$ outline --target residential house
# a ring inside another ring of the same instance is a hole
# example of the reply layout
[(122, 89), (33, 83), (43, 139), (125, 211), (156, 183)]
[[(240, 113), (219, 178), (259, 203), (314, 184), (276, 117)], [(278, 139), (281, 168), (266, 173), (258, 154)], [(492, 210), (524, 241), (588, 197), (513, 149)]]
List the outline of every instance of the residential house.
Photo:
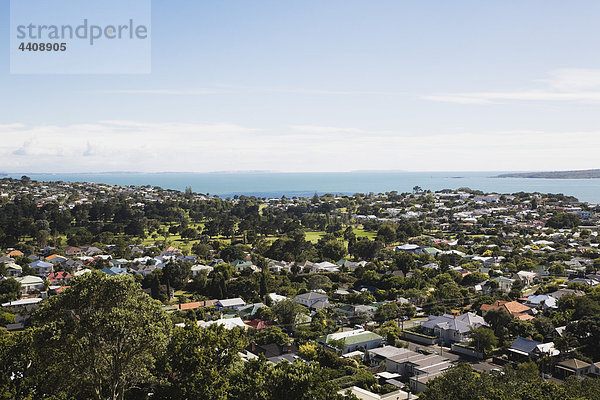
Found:
[(102, 271), (108, 275), (113, 276), (122, 275), (127, 273), (127, 268), (113, 267), (109, 267), (111, 268), (103, 268)]
[(24, 256), (24, 253), (18, 250), (13, 250), (8, 253), (7, 254), (8, 257), (11, 257)]
[(483, 318), (473, 313), (469, 312), (458, 316), (446, 314), (442, 316), (429, 316), (427, 321), (421, 322), (421, 326), (426, 333), (439, 337), (442, 342), (448, 345), (457, 342), (463, 342), (467, 340), (470, 330), (479, 327), (487, 325)]
[(367, 351), (371, 367), (381, 366), (385, 365), (385, 371), (399, 374), (405, 379), (409, 379), (412, 393), (420, 393), (425, 389), (428, 381), (433, 378), (440, 375), (453, 365), (448, 358), (435, 354), (423, 354), (404, 348), (399, 348), (392, 346), (386, 346)]
[(519, 337), (517, 337), (508, 349), (510, 359), (516, 361), (521, 361), (526, 358), (538, 358), (543, 355), (555, 356), (561, 353), (558, 350), (554, 348), (554, 342), (544, 343), (530, 339)]
[(82, 249), (77, 247), (71, 246), (72, 247), (67, 247), (63, 249), (64, 254), (68, 257), (77, 257), (85, 255)]
[(254, 303), (242, 307), (238, 309), (238, 313), (241, 318), (245, 320), (252, 319), (253, 319), (256, 314), (260, 308), (265, 307), (265, 304), (261, 303)]
[(555, 291), (556, 292), (549, 293), (547, 294), (558, 300), (563, 296), (569, 294), (571, 294), (577, 296), (584, 296), (586, 292), (579, 290), (564, 288), (562, 288)]
[(245, 349), (256, 355), (263, 355), (266, 359), (268, 361), (276, 364), (281, 361), (287, 361), (292, 363), (299, 358), (297, 354), (298, 348), (293, 344), (289, 343), (285, 345), (281, 346), (275, 343), (259, 345), (253, 342)]
[(35, 270), (37, 275), (40, 276), (45, 276), (53, 272), (53, 264), (45, 261), (38, 260), (33, 262), (29, 264), (29, 268), (30, 267)]
[[(512, 285), (514, 281), (514, 279), (510, 279), (505, 277), (499, 276), (500, 277), (495, 277), (490, 279), (489, 281), (492, 281), (497, 283), (499, 288), (502, 292), (507, 293), (512, 289)], [(485, 285), (489, 287), (489, 284)]]
[(12, 277), (21, 276), (22, 274), (22, 268), (20, 265), (13, 263), (7, 263), (9, 264), (5, 264), (6, 277)]
[(420, 247), (419, 245), (411, 244), (403, 244), (405, 245), (401, 245), (394, 247), (395, 252), (396, 251), (401, 251), (413, 254), (420, 255)]
[[(318, 343), (331, 350), (343, 354), (354, 351), (360, 348), (367, 350), (376, 348), (384, 342), (384, 338), (373, 332), (367, 331), (363, 329), (354, 330), (329, 334), (319, 338)], [(342, 348), (338, 348), (333, 344), (341, 343)]]
[(367, 262), (365, 261), (360, 261), (356, 262), (350, 261), (344, 259), (340, 259), (336, 264), (340, 267), (345, 267), (349, 269), (347, 270), (353, 271), (358, 267), (363, 267), (365, 266)]
[(555, 365), (555, 371), (557, 375), (561, 378), (566, 378), (570, 376), (583, 377), (589, 374), (593, 371), (593, 365), (578, 359), (572, 358), (560, 362)]
[(236, 260), (232, 262), (232, 264), (236, 270), (236, 271), (240, 272), (249, 269), (255, 272), (259, 271), (260, 269), (250, 261), (249, 261)]
[(516, 318), (523, 320), (529, 320), (534, 318), (532, 314), (535, 310), (530, 307), (520, 303), (516, 301), (507, 302), (507, 301), (498, 300), (491, 304), (485, 304), (481, 305), (480, 309), (484, 316), (489, 310), (494, 309), (503, 309), (514, 316)]
[(272, 273), (279, 273), (283, 271), (291, 272), (291, 267), (293, 264), (289, 262), (283, 261), (271, 260), (268, 265), (269, 269)]
[(57, 264), (61, 264), (69, 259), (66, 259), (68, 258), (55, 254), (53, 254), (45, 258), (45, 262), (49, 262), (55, 265)]
[(326, 308), (329, 306), (329, 299), (327, 295), (322, 293), (314, 292), (309, 292), (295, 296), (295, 301), (300, 304), (304, 305), (310, 309), (315, 310)]
[(219, 311), (226, 309), (238, 310), (245, 306), (247, 304), (240, 298), (232, 298), (230, 299), (226, 299), (218, 300), (215, 304), (216, 309)]
[(357, 398), (361, 400), (404, 400), (406, 399), (415, 398), (415, 396), (410, 397), (410, 394), (400, 389), (395, 391), (383, 394), (377, 394), (364, 389), (357, 386), (351, 386), (353, 387), (341, 389), (338, 393), (345, 396), (348, 391)]
[(568, 281), (567, 284), (574, 283), (578, 283), (586, 285), (591, 287), (595, 287), (599, 285), (600, 281), (590, 278), (575, 278)]
[(516, 273), (516, 274), (518, 278), (523, 284), (528, 286), (532, 286), (538, 278), (538, 276), (535, 272), (525, 271), (520, 271)]
[(550, 309), (557, 309), (557, 299), (550, 295), (544, 294), (542, 295), (532, 295), (527, 297), (526, 305), (530, 307), (540, 307), (545, 310)]
[(213, 267), (205, 265), (197, 264), (191, 267), (192, 276), (195, 276), (199, 274), (204, 272), (207, 274), (208, 274), (213, 271)]
[(331, 263), (327, 261), (323, 261), (325, 262), (316, 263), (312, 265), (311, 272), (315, 273), (324, 272), (339, 272), (339, 266), (335, 264)]
[(279, 295), (275, 293), (269, 293), (268, 295), (270, 299), (273, 303), (277, 303), (280, 301), (286, 300), (289, 299), (285, 296)]
[(140, 275), (145, 277), (146, 276), (152, 273), (156, 268), (156, 267), (157, 266), (153, 265), (138, 264), (133, 266), (129, 267), (129, 270)]
[(0, 263), (15, 263), (15, 260), (13, 258), (6, 256), (0, 256)]
[(35, 292), (40, 292), (45, 290), (45, 284), (43, 279), (37, 276), (27, 275), (22, 277), (15, 277), (14, 279), (20, 283), (21, 283), (21, 290), (23, 294)]
[(72, 278), (71, 274), (65, 271), (57, 271), (59, 272), (55, 272), (48, 274), (47, 279), (52, 283), (50, 284), (64, 283), (68, 283)]
[(85, 247), (82, 249), (87, 256), (93, 256), (98, 254), (102, 254), (103, 252), (102, 250), (98, 248), (93, 246), (88, 246), (90, 247)]
[(30, 311), (39, 307), (39, 303), (44, 299), (41, 298), (25, 298), (16, 300), (9, 302), (3, 303), (1, 307), (7, 307), (19, 309), (23, 309), (29, 311)]
[(212, 321), (204, 322), (206, 321), (198, 321), (198, 326), (205, 328), (210, 326), (214, 324), (223, 326), (229, 330), (236, 328), (247, 329), (248, 327), (242, 320), (242, 319), (238, 317), (232, 318), (224, 318)]
[(334, 309), (334, 311), (343, 314), (347, 317), (350, 318), (363, 315), (372, 316), (376, 313), (376, 307), (368, 305), (354, 305), (346, 304), (344, 305), (340, 305)]

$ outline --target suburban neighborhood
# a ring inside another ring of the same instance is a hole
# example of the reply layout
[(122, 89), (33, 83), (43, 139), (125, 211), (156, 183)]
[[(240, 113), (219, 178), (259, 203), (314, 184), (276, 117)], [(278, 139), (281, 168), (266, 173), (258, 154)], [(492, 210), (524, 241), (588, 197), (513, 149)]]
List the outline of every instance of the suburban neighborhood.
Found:
[(523, 365), (536, 369), (540, 380), (561, 386), (567, 378), (594, 379), (600, 374), (600, 303), (599, 206), (564, 196), (535, 193), (495, 194), (468, 190), (429, 192), (417, 187), (410, 193), (316, 195), (311, 198), (270, 198), (238, 197), (225, 199), (197, 193), (171, 191), (153, 187), (122, 187), (98, 184), (37, 182), (24, 179), (0, 181), (2, 262), (0, 288), (3, 330), (10, 337), (39, 327), (37, 314), (54, 300), (69, 295), (73, 283), (89, 279), (129, 277), (148, 296), (158, 301), (175, 328), (240, 332), (240, 362), (299, 363), (329, 368), (330, 380), (341, 395), (369, 399), (427, 397), (429, 385), (467, 366), (477, 373), (500, 374)]

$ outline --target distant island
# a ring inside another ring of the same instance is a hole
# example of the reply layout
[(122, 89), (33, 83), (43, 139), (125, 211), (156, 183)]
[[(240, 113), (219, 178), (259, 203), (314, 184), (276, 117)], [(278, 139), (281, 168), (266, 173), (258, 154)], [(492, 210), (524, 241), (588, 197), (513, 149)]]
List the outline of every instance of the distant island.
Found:
[(497, 175), (496, 178), (531, 178), (554, 179), (595, 179), (600, 178), (600, 169), (589, 169), (587, 170), (557, 171), (541, 172), (510, 173)]

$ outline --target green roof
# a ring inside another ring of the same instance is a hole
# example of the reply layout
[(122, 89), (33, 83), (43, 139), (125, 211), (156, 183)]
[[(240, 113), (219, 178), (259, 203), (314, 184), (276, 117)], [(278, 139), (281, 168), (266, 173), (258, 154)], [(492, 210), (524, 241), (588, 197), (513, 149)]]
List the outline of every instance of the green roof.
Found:
[(345, 338), (345, 344), (348, 345), (365, 342), (382, 339), (383, 338), (379, 335), (372, 332), (367, 332), (358, 335), (354, 335), (347, 338)]
[[(367, 331), (361, 332), (363, 333), (356, 334), (343, 338), (344, 342), (347, 346), (350, 345), (382, 339), (381, 336), (373, 332)], [(329, 343), (331, 339), (333, 339), (332, 334), (330, 334), (323, 337), (325, 343)]]

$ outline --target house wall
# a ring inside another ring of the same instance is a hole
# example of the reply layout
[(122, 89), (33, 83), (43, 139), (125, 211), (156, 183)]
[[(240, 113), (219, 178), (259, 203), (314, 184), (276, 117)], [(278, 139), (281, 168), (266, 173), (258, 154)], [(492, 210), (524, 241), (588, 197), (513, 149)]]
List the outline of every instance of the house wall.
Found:
[(408, 373), (408, 369), (407, 366), (408, 362), (399, 362), (388, 359), (386, 361), (386, 371), (389, 372), (394, 372), (406, 377)]
[(408, 331), (404, 331), (403, 334), (403, 338), (420, 344), (428, 345), (432, 345), (436, 343), (437, 339), (438, 338), (429, 338), (415, 334), (412, 333)]
[(34, 284), (30, 285), (22, 285), (22, 293), (29, 293), (37, 291), (43, 291), (45, 287), (44, 284)]
[(363, 347), (368, 350), (376, 348), (383, 342), (383, 339), (376, 339), (378, 340), (373, 340), (365, 342), (358, 343), (347, 346), (343, 352), (344, 354), (350, 352), (357, 350), (358, 347)]
[(483, 354), (472, 349), (467, 348), (462, 346), (458, 346), (454, 344), (452, 344), (451, 349), (454, 353), (456, 353), (479, 359), (481, 359), (485, 358)]

